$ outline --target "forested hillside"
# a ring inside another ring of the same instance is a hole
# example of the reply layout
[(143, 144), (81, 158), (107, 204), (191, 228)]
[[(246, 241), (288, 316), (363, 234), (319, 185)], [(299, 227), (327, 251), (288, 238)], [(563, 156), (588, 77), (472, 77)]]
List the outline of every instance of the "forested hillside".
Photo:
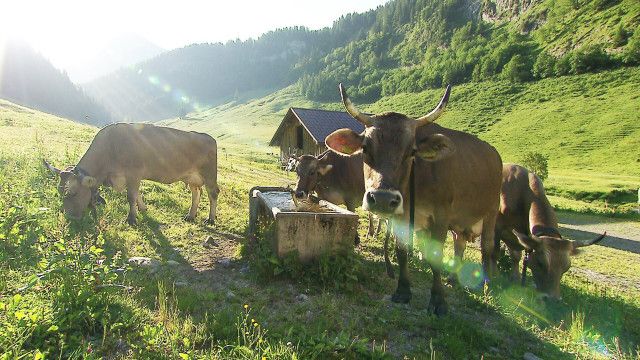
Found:
[(28, 46), (17, 41), (8, 41), (4, 43), (0, 41), (0, 97), (7, 100), (45, 112), (69, 118), (81, 122), (97, 125), (102, 125), (111, 122), (111, 116), (107, 110), (85, 94), (83, 90), (71, 82), (67, 74), (55, 68), (48, 60)]
[(278, 30), (265, 34), (256, 40), (232, 41), (225, 44), (198, 44), (175, 50), (154, 59), (87, 84), (86, 89), (115, 113), (117, 119), (150, 120), (180, 115), (239, 97), (248, 92), (259, 90), (274, 90), (298, 82), (302, 94), (309, 99), (320, 101), (336, 101), (335, 87), (338, 82), (346, 82), (355, 100), (371, 102), (383, 96), (441, 87), (445, 83), (461, 83), (505, 79), (513, 83), (640, 64), (640, 3), (636, 0), (534, 0), (520, 1), (498, 0), (395, 0), (363, 14), (349, 14), (338, 19), (330, 28), (314, 31), (299, 27)]

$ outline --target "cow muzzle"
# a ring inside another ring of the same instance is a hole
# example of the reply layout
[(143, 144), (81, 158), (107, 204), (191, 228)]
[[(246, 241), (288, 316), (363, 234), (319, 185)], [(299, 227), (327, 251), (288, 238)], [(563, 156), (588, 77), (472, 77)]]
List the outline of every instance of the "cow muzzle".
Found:
[(295, 192), (295, 194), (296, 198), (300, 198), (299, 199), (307, 197), (306, 196), (306, 192), (304, 191), (299, 191), (301, 190)]
[(398, 215), (403, 214), (403, 198), (400, 192), (396, 190), (383, 190), (379, 189), (375, 190), (367, 191), (364, 196), (363, 203), (363, 208), (374, 213), (382, 215), (389, 215), (394, 214)]

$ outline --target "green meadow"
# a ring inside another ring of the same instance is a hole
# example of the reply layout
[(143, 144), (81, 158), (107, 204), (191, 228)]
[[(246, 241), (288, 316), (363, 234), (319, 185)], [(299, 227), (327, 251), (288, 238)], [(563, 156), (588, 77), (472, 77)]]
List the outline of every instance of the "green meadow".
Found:
[[(145, 181), (141, 189), (150, 210), (139, 215), (136, 228), (126, 225), (126, 195), (103, 189), (107, 204), (98, 210), (98, 217), (69, 222), (61, 213), (56, 178), (40, 164), (43, 158), (60, 167), (76, 163), (98, 130), (0, 100), (0, 349), (1, 359), (86, 358), (138, 358), (345, 359), (427, 358), (436, 359), (513, 359), (529, 352), (543, 359), (638, 359), (640, 349), (640, 255), (603, 246), (588, 247), (573, 259), (573, 267), (562, 279), (563, 302), (549, 305), (538, 301), (530, 283), (525, 289), (500, 278), (485, 288), (471, 277), (462, 275), (468, 287), (457, 286), (446, 289), (451, 313), (439, 318), (427, 313), (431, 275), (424, 262), (414, 255), (410, 265), (414, 298), (409, 305), (392, 304), (386, 296), (395, 290), (396, 281), (385, 277), (381, 237), (365, 239), (366, 217), (362, 212), (359, 231), (363, 243), (346, 257), (326, 258), (304, 267), (291, 258), (276, 260), (260, 242), (252, 243), (245, 238), (248, 216), (248, 190), (255, 185), (285, 186), (296, 179), (281, 171), (267, 142), (289, 106), (339, 108), (339, 103), (319, 104), (303, 100), (293, 86), (263, 98), (228, 104), (163, 123), (209, 133), (219, 140), (219, 182), (221, 189), (216, 227), (181, 221), (191, 202), (184, 184), (164, 185)], [(577, 212), (623, 214), (631, 227), (638, 219), (629, 214), (634, 198), (612, 196), (613, 190), (633, 191), (640, 184), (638, 105), (640, 70), (624, 69), (604, 73), (554, 79), (516, 85), (496, 82), (466, 84), (455, 88), (443, 125), (470, 131), (496, 145), (506, 161), (517, 161), (522, 148), (532, 147), (549, 156), (550, 174), (548, 185), (555, 206)], [(416, 116), (430, 110), (440, 95), (440, 90), (413, 94), (402, 94), (361, 106), (368, 111), (397, 110)], [(465, 275), (479, 267), (479, 250), (470, 246), (466, 256)], [(138, 267), (127, 260), (132, 257), (149, 257), (154, 264)], [(200, 205), (200, 220), (204, 218), (208, 204), (205, 198)], [(452, 245), (447, 241), (446, 258), (452, 258)], [(499, 262), (506, 274), (507, 261)]]

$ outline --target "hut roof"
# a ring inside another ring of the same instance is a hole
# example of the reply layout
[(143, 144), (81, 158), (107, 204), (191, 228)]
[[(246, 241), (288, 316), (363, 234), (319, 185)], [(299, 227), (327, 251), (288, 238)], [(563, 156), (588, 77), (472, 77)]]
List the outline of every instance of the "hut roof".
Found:
[(278, 146), (290, 118), (296, 118), (305, 128), (314, 140), (316, 144), (324, 145), (324, 141), (327, 136), (336, 130), (344, 128), (348, 128), (359, 133), (364, 132), (364, 126), (344, 111), (334, 111), (314, 109), (294, 108), (290, 108), (274, 135), (270, 142), (270, 146)]

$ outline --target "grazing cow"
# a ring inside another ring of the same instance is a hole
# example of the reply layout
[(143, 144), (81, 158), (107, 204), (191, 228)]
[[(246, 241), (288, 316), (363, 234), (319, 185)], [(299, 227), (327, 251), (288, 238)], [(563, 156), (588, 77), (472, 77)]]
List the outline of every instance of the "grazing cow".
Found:
[(578, 248), (594, 244), (600, 241), (605, 237), (606, 233), (592, 240), (586, 241), (573, 241), (562, 238), (558, 228), (558, 221), (555, 213), (547, 198), (541, 181), (535, 174), (520, 166), (512, 164), (505, 164), (502, 175), (503, 179), (500, 203), (500, 209), (496, 223), (496, 247), (499, 239), (503, 240), (509, 249), (513, 265), (513, 277), (517, 280), (520, 276), (518, 266), (524, 250), (530, 252), (528, 261), (537, 289), (547, 296), (556, 299), (560, 299), (560, 282), (562, 275), (571, 267), (570, 255), (575, 254)]
[[(496, 253), (494, 243), (495, 219), (498, 211), (502, 164), (499, 154), (492, 146), (470, 134), (442, 127), (433, 123), (443, 112), (450, 93), (450, 86), (437, 107), (427, 115), (415, 120), (402, 114), (391, 112), (368, 116), (354, 107), (340, 84), (342, 99), (348, 113), (366, 126), (364, 132), (359, 134), (349, 129), (340, 129), (329, 135), (325, 141), (328, 147), (337, 152), (346, 155), (362, 152), (366, 192), (363, 199), (363, 208), (392, 219), (394, 233), (396, 237), (396, 252), (400, 270), (397, 290), (392, 297), (392, 301), (406, 303), (412, 299), (408, 274), (408, 250), (412, 243), (409, 234), (411, 212), (415, 210), (415, 225), (422, 252), (429, 261), (434, 276), (429, 309), (439, 315), (447, 312), (444, 289), (440, 278), (443, 242), (449, 229), (459, 233), (480, 234), (484, 269), (489, 276), (494, 272)], [(411, 190), (410, 181), (412, 169), (414, 174), (414, 185)], [(409, 208), (414, 200), (414, 209)]]
[(58, 189), (62, 196), (64, 212), (72, 218), (80, 218), (88, 206), (93, 206), (100, 185), (109, 185), (120, 191), (126, 189), (130, 210), (126, 221), (133, 226), (136, 222), (137, 209), (145, 212), (146, 208), (139, 190), (140, 180), (150, 180), (166, 184), (182, 181), (190, 187), (192, 194), (192, 205), (184, 220), (193, 221), (196, 216), (202, 186), (206, 187), (210, 203), (210, 211), (206, 222), (212, 224), (215, 220), (216, 206), (219, 189), (217, 183), (217, 143), (210, 135), (145, 124), (133, 124), (119, 123), (106, 126), (97, 133), (91, 144), (76, 166), (68, 168), (62, 171), (45, 162), (46, 167), (61, 177)]
[[(365, 191), (364, 184), (364, 177), (362, 169), (362, 156), (345, 157), (328, 150), (318, 156), (306, 155), (300, 156), (297, 160), (296, 172), (298, 178), (295, 191), (296, 197), (301, 198), (307, 197), (314, 191), (319, 198), (340, 205), (344, 204), (349, 211), (354, 211), (356, 207), (360, 206)], [(374, 231), (372, 214), (368, 212), (369, 220), (368, 235), (373, 235)], [(356, 245), (360, 239), (356, 233)]]

